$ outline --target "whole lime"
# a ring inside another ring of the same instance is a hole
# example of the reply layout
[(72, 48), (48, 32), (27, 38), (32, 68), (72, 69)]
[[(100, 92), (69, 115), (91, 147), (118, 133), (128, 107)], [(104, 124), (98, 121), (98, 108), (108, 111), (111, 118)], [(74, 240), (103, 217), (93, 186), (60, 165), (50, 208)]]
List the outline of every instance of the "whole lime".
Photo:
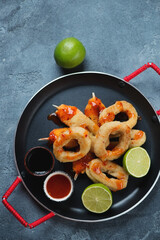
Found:
[(62, 67), (65, 68), (73, 68), (81, 64), (83, 61), (85, 57), (86, 52), (85, 48), (81, 42), (77, 39), (73, 37), (68, 37), (70, 38), (67, 38), (58, 43), (58, 44), (55, 49), (54, 53), (54, 57), (57, 64)]

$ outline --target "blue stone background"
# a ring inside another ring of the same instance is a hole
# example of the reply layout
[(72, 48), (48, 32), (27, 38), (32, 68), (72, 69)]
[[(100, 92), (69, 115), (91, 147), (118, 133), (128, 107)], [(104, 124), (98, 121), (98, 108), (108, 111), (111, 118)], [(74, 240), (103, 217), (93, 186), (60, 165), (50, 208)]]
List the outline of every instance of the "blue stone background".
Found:
[[(141, 66), (148, 62), (153, 62), (160, 67), (160, 1), (156, 0), (136, 0), (132, 1), (124, 0), (123, 1), (117, 0), (114, 1), (104, 0), (99, 1), (95, 0), (86, 1), (82, 0), (12, 0), (0, 0), (0, 194), (2, 196), (18, 175), (14, 160), (14, 136), (18, 120), (24, 108), (31, 97), (42, 87), (53, 79), (63, 75), (69, 72), (90, 70), (106, 72), (123, 78)], [(159, 180), (151, 193), (140, 205), (122, 217), (109, 221), (98, 223), (82, 223), (65, 220), (57, 216), (31, 230), (23, 227), (6, 209), (0, 202), (0, 240), (6, 240), (21, 239), (26, 240), (33, 239), (80, 240), (104, 240), (108, 239), (113, 240), (121, 239), (140, 240), (145, 240), (160, 239), (160, 199)], [(64, 70), (56, 65), (53, 56), (54, 48), (59, 41), (70, 36), (78, 38), (84, 45), (86, 49), (86, 57), (84, 63), (76, 69), (72, 70)], [(48, 213), (48, 212), (36, 203), (24, 188), (21, 183), (8, 200), (22, 215), (29, 223), (39, 218)], [(137, 77), (132, 80), (132, 84), (142, 91), (156, 110), (160, 109), (160, 77), (152, 69), (148, 69)]]

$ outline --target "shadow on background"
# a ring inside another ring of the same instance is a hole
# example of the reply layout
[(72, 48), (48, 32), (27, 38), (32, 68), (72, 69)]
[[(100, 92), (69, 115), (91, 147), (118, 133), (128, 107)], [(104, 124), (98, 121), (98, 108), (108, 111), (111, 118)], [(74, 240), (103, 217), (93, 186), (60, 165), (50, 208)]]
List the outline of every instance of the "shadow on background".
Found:
[(69, 69), (65, 69), (61, 67), (59, 67), (59, 70), (61, 74), (66, 75), (67, 74), (79, 72), (86, 71), (86, 64), (87, 66), (86, 61), (83, 62), (78, 66), (74, 68)]

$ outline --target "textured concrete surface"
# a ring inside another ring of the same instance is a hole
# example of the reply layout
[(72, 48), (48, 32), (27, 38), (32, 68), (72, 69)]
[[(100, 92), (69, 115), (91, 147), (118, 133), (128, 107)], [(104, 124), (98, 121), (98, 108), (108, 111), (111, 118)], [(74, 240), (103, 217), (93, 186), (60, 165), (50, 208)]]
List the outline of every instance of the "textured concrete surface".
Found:
[[(26, 104), (33, 94), (48, 82), (57, 77), (69, 72), (58, 67), (54, 61), (53, 56), (53, 52), (56, 45), (59, 41), (66, 37), (73, 36), (81, 40), (85, 46), (87, 52), (85, 62), (77, 69), (72, 70), (74, 71), (95, 70), (105, 72), (123, 77), (129, 74), (139, 67), (148, 62), (153, 62), (160, 67), (160, 1), (154, 0), (114, 1), (104, 0), (98, 1), (94, 0), (90, 1), (78, 0), (61, 0), (57, 1), (53, 0), (11, 0), (0, 0), (0, 107), (1, 111), (0, 118), (0, 192), (1, 197), (17, 176), (17, 172), (14, 161), (14, 153), (13, 148), (14, 140), (14, 136), (18, 120)], [(4, 240), (21, 239), (26, 239), (89, 240), (106, 239), (115, 240), (119, 239), (142, 240), (160, 239), (160, 200), (159, 180), (155, 187), (147, 199), (136, 208), (127, 214), (114, 220), (106, 222), (93, 224), (87, 223), (79, 223), (65, 220), (58, 217), (51, 219), (32, 230), (26, 229), (6, 210), (4, 206), (0, 202), (0, 239)], [(36, 204), (21, 184), (9, 198), (13, 205), (23, 216), (29, 222), (34, 221), (48, 212)], [(160, 109), (160, 77), (152, 70), (150, 69), (139, 76), (132, 80), (132, 84), (142, 91), (149, 100), (155, 109)]]

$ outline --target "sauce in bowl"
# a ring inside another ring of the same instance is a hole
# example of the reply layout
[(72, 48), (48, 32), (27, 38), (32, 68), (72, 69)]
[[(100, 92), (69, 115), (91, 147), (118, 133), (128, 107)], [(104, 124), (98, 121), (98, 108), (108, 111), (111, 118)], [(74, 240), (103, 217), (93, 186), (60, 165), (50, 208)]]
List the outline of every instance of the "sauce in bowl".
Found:
[(31, 148), (26, 154), (25, 156), (24, 163), (26, 169), (31, 175), (38, 176), (43, 176), (48, 174), (49, 173), (50, 173), (54, 166), (54, 159), (53, 155), (47, 148), (41, 147), (38, 146), (38, 147)]
[(44, 191), (47, 197), (51, 199), (51, 200), (58, 201), (63, 201), (69, 198), (73, 190), (73, 184), (71, 178), (65, 172), (59, 171), (57, 171), (49, 175), (46, 179), (44, 183)]

